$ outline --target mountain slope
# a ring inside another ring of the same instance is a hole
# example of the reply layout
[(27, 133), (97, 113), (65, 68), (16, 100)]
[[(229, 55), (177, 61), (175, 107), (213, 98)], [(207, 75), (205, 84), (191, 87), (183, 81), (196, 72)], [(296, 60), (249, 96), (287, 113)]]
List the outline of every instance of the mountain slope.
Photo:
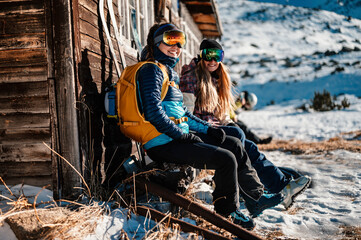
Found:
[(251, 0), (253, 1), (262, 2), (275, 3), (284, 5), (288, 5), (302, 7), (313, 8), (325, 10), (333, 12), (347, 16), (352, 16), (350, 17), (361, 19), (361, 1), (357, 0), (305, 0), (301, 1), (297, 0)]
[[(258, 107), (274, 102), (296, 99), (310, 99), (315, 91), (329, 90), (333, 96), (345, 93), (360, 95), (361, 84), (359, 80), (361, 73), (361, 20), (353, 19), (331, 12), (306, 8), (267, 3), (243, 1), (224, 0), (218, 4), (224, 32), (222, 43), (225, 49), (225, 62), (230, 68), (232, 80), (238, 84), (238, 90), (245, 90), (253, 91), (260, 97)], [(308, 82), (316, 81), (317, 89), (310, 89)], [(281, 94), (279, 89), (284, 89)]]

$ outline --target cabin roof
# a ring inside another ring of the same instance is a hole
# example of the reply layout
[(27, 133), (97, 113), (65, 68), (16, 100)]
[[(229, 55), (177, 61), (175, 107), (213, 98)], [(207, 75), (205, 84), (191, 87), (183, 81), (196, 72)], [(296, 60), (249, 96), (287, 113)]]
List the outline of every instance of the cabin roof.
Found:
[(218, 12), (217, 5), (214, 0), (181, 0), (186, 6), (204, 37), (214, 38), (218, 38), (222, 36), (223, 32), (221, 23)]

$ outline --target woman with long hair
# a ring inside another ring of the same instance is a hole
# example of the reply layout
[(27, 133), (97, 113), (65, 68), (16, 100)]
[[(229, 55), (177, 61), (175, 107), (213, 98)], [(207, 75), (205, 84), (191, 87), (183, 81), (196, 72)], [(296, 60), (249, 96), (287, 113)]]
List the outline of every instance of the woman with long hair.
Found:
[(283, 172), (270, 161), (259, 150), (255, 143), (245, 138), (245, 134), (240, 128), (235, 126), (229, 115), (233, 108), (232, 83), (227, 69), (223, 62), (224, 52), (222, 47), (217, 41), (210, 39), (204, 39), (200, 45), (200, 53), (198, 57), (193, 59), (189, 65), (184, 65), (182, 69), (180, 88), (183, 93), (185, 105), (194, 115), (207, 122), (224, 130), (227, 135), (236, 137), (241, 140), (251, 161), (252, 165), (256, 170), (258, 175), (268, 193), (283, 193), (284, 199), (268, 196), (264, 196), (258, 201), (254, 201), (246, 195), (242, 196), (246, 199), (245, 204), (253, 217), (258, 216), (263, 210), (281, 203), (288, 209), (293, 204), (294, 198), (310, 185), (311, 178), (307, 176), (302, 176), (297, 179), (288, 179)]
[[(167, 24), (156, 24), (151, 28), (147, 38), (147, 45), (142, 55), (142, 61), (150, 61), (140, 68), (136, 75), (139, 111), (144, 115), (144, 119), (149, 122), (155, 127), (159, 134), (142, 145), (150, 158), (154, 161), (189, 165), (201, 169), (215, 169), (214, 181), (216, 186), (213, 194), (215, 211), (225, 216), (231, 216), (235, 222), (248, 229), (253, 229), (255, 225), (254, 221), (246, 216), (240, 211), (239, 194), (240, 187), (251, 199), (257, 200), (263, 195), (263, 187), (246, 153), (241, 141), (237, 138), (225, 135), (224, 131), (194, 116), (183, 105), (183, 96), (178, 87), (179, 77), (173, 68), (175, 67), (186, 41), (186, 35), (174, 25), (166, 23)], [(166, 67), (168, 77), (169, 77), (168, 90), (164, 98), (161, 97), (162, 87), (165, 75), (158, 65), (152, 63), (161, 64)]]

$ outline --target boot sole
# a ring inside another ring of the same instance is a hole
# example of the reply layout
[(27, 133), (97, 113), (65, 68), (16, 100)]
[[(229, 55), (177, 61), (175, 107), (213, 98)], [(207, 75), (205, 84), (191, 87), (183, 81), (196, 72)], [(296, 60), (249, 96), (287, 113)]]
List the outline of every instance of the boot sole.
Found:
[(291, 204), (287, 207), (284, 208), (287, 210), (292, 207), (295, 201), (296, 197), (305, 191), (311, 183), (312, 181), (311, 177), (310, 179), (302, 189), (297, 193), (292, 196), (291, 200)]

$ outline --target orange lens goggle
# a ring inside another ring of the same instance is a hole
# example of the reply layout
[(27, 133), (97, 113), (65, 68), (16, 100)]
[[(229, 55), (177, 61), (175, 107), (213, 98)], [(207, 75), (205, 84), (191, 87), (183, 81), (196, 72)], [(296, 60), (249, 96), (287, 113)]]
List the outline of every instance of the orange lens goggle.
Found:
[(154, 39), (155, 43), (156, 44), (162, 42), (167, 45), (170, 46), (177, 45), (181, 48), (185, 46), (186, 42), (186, 37), (184, 33), (184, 32), (176, 30), (172, 30), (162, 33), (164, 34), (157, 37)]

